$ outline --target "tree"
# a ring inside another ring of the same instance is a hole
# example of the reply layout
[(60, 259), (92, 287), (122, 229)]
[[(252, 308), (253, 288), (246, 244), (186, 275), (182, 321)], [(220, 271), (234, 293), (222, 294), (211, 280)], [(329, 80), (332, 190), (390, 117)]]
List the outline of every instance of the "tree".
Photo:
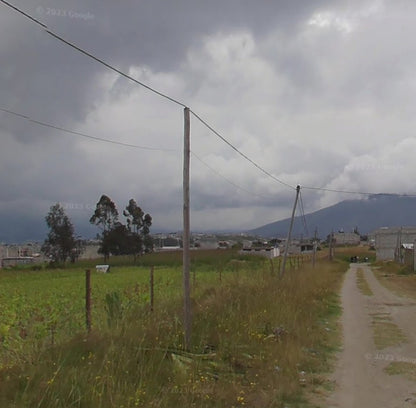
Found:
[(131, 234), (132, 247), (133, 253), (135, 257), (144, 251), (150, 253), (153, 249), (153, 241), (150, 235), (150, 227), (152, 224), (152, 218), (149, 214), (145, 214), (143, 210), (139, 207), (134, 199), (130, 199), (128, 204), (122, 214), (127, 218), (127, 227)]
[(106, 195), (102, 195), (100, 199), (96, 204), (96, 208), (93, 215), (90, 219), (90, 223), (94, 224), (102, 228), (103, 232), (110, 231), (114, 226), (118, 220), (118, 211), (114, 202)]
[(111, 234), (111, 232), (115, 227), (118, 222), (118, 211), (114, 202), (106, 195), (102, 195), (96, 205), (94, 213), (90, 219), (90, 223), (96, 225), (102, 229), (101, 244), (98, 252), (104, 255), (105, 262), (107, 261), (110, 255), (113, 246), (112, 242), (114, 239), (114, 234)]
[(118, 211), (113, 201), (107, 195), (102, 195), (90, 220), (91, 223), (100, 227), (103, 230), (100, 236), (101, 244), (99, 249), (99, 253), (103, 254), (107, 261), (110, 254), (119, 255), (133, 254), (135, 258), (144, 252), (149, 252), (153, 250), (153, 241), (150, 235), (150, 227), (152, 223), (152, 219), (149, 214), (145, 214), (133, 199), (130, 200), (123, 214), (126, 218), (127, 226), (118, 221)]
[(99, 252), (109, 255), (109, 254), (116, 255), (126, 255), (132, 253), (132, 244), (131, 235), (129, 231), (126, 226), (119, 222), (117, 222), (110, 231), (107, 231), (103, 233), (102, 243)]
[(69, 218), (60, 204), (58, 203), (50, 207), (50, 211), (45, 218), (47, 225), (50, 230), (41, 248), (42, 252), (53, 262), (61, 262), (65, 263), (68, 258), (73, 262), (78, 258), (82, 251), (83, 246), (81, 240), (74, 237), (74, 228)]

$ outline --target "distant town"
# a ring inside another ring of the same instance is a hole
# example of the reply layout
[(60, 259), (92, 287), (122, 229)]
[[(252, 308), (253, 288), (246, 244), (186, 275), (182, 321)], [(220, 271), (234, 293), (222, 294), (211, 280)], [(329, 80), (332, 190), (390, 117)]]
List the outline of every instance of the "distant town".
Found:
[[(315, 250), (319, 251), (323, 247), (331, 244), (330, 239), (334, 246), (353, 246), (365, 245), (376, 251), (376, 260), (394, 260), (414, 267), (414, 244), (416, 240), (416, 227), (407, 227), (389, 228), (385, 227), (377, 230), (368, 236), (361, 236), (356, 232), (350, 232), (338, 231), (329, 236), (324, 241), (318, 238), (300, 239), (293, 239), (288, 247), (288, 255), (295, 255), (311, 253)], [(221, 249), (237, 249), (246, 254), (260, 255), (271, 258), (279, 257), (284, 253), (286, 246), (286, 238), (279, 238), (269, 239), (242, 233), (238, 234), (191, 233), (191, 250)], [(0, 243), (0, 250), (1, 267), (5, 268), (28, 264), (41, 264), (49, 261), (41, 251), (42, 242), (26, 242), (24, 243)], [(155, 252), (166, 251), (180, 251), (182, 247), (182, 232), (174, 232), (170, 233), (158, 233), (152, 235)], [(84, 248), (78, 259), (98, 259), (103, 256), (98, 252), (99, 246), (99, 240), (84, 240)]]

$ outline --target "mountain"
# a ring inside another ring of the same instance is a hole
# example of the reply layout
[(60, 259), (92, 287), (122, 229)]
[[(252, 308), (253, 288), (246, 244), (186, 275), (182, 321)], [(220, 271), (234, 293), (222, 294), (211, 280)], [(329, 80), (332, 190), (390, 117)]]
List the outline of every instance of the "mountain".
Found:
[[(305, 228), (303, 220), (300, 216), (295, 217), (293, 233), (293, 237), (307, 236), (312, 237), (316, 228), (320, 238), (325, 238), (332, 230), (336, 231), (341, 230), (345, 232), (350, 232), (357, 228), (361, 234), (367, 234), (381, 227), (406, 226), (416, 226), (416, 197), (382, 194), (370, 195), (367, 199), (353, 200), (346, 200), (331, 206), (306, 215), (305, 217), (308, 232)], [(290, 223), (290, 219), (286, 219), (271, 223), (249, 231), (250, 234), (266, 237), (284, 237), (287, 235)]]

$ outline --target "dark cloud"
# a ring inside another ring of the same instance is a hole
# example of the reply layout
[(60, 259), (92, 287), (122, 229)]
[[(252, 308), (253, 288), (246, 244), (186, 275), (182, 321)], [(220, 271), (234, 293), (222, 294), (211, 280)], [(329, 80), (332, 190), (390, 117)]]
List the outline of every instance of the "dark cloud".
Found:
[[(236, 146), (273, 174), (291, 184), (369, 189), (374, 176), (359, 177), (353, 166), (372, 165), (382, 158), (389, 166), (388, 151), (395, 151), (395, 160), (404, 159), (403, 172), (413, 168), (403, 140), (412, 138), (414, 126), (414, 44), (408, 39), (414, 36), (414, 4), (405, 0), (394, 4), (374, 1), (280, 0), (177, 1), (149, 0), (115, 2), (108, 0), (35, 1), (16, 0), (15, 4), (45, 23), (54, 31), (144, 82), (194, 107)], [(113, 74), (101, 65), (61, 43), (24, 17), (1, 4), (0, 27), (0, 107), (22, 113), (36, 119), (97, 136), (143, 145), (173, 148), (173, 153), (134, 150), (81, 139), (0, 111), (1, 230), (6, 232), (0, 238), (24, 236), (24, 227), (17, 225), (19, 218), (32, 232), (54, 202), (65, 203), (77, 226), (86, 224), (92, 207), (103, 193), (110, 195), (121, 209), (133, 197), (152, 215), (158, 228), (181, 229), (182, 109)], [(216, 226), (253, 227), (289, 215), (293, 199), (292, 191), (278, 185), (245, 161), (192, 118), (192, 147), (215, 171), (193, 162), (192, 201), (194, 226), (212, 229)], [(343, 197), (308, 191), (305, 195), (305, 207), (310, 210)], [(372, 182), (378, 188), (408, 187), (395, 181), (397, 175)], [(217, 176), (216, 171), (243, 189), (236, 187)], [(17, 214), (12, 223), (7, 221), (9, 211)]]
[[(124, 1), (116, 4), (111, 1), (70, 1), (45, 1), (36, 2), (19, 1), (16, 5), (36, 17), (62, 36), (125, 71), (132, 65), (149, 66), (155, 71), (165, 71), (178, 69), (192, 44), (198, 44), (202, 37), (220, 31), (229, 31), (241, 28), (248, 30), (260, 37), (266, 32), (277, 28), (281, 30), (293, 30), (312, 10), (324, 2), (312, 1), (217, 1), (211, 2), (201, 1)], [(2, 5), (2, 11), (12, 22), (4, 36), (7, 46), (2, 53), (2, 69), (0, 75), (0, 90), (3, 102), (6, 106), (43, 119), (54, 119), (64, 126), (76, 121), (83, 121), (86, 115), (102, 96), (101, 90), (95, 80), (97, 72), (106, 72), (104, 67), (71, 49), (50, 36), (42, 29), (15, 12)], [(49, 133), (44, 129), (28, 129), (28, 126), (16, 125), (16, 137), (29, 141)], [(299, 64), (294, 63), (295, 70), (299, 68)]]

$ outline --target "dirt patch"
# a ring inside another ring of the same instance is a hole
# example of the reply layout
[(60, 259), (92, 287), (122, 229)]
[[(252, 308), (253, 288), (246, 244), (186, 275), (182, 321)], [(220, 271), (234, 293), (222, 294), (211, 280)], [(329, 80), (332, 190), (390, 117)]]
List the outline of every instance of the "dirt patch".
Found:
[(400, 375), (404, 376), (410, 380), (416, 382), (416, 364), (407, 362), (392, 362), (383, 370), (389, 375)]
[(362, 268), (358, 268), (356, 273), (356, 277), (357, 285), (361, 292), (363, 294), (367, 296), (372, 296), (373, 294), (364, 276)]
[(376, 349), (380, 350), (388, 347), (401, 345), (400, 344), (407, 341), (407, 338), (397, 325), (393, 323), (393, 321), (390, 315), (385, 313), (380, 313), (378, 314), (373, 314), (372, 326), (373, 332), (374, 342)]
[(374, 273), (380, 283), (387, 289), (391, 291), (395, 294), (399, 296), (404, 296), (409, 298), (416, 299), (416, 275), (411, 275), (385, 274), (383, 269), (377, 269)]
[[(415, 308), (383, 287), (374, 276), (369, 266), (351, 264), (350, 269), (347, 273), (341, 293), (343, 312), (341, 321), (343, 329), (343, 349), (340, 353), (336, 369), (332, 377), (335, 389), (322, 405), (324, 407), (336, 407), (345, 408), (358, 407), (373, 408), (386, 407), (391, 408), (414, 407), (416, 403), (415, 384), (409, 377), (410, 373), (414, 374), (409, 365), (390, 365), (396, 363), (408, 362), (410, 358), (416, 357), (416, 331), (413, 327)], [(358, 287), (357, 276), (359, 281), (366, 282), (368, 289), (363, 291)], [(372, 296), (364, 295), (372, 291)], [(362, 268), (362, 272), (357, 270)], [(391, 367), (385, 370), (387, 366)]]

